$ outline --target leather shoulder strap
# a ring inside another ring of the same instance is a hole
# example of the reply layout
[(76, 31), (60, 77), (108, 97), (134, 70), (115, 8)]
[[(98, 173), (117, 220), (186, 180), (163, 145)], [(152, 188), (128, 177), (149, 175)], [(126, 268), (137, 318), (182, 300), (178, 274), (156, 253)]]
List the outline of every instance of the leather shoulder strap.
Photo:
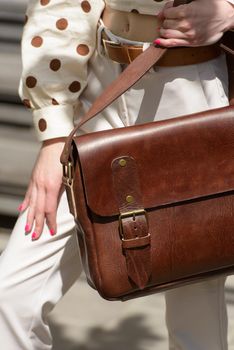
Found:
[(140, 55), (119, 75), (117, 79), (113, 81), (95, 101), (84, 117), (81, 121), (72, 131), (68, 137), (65, 144), (63, 152), (61, 156), (61, 163), (66, 165), (69, 158), (69, 152), (73, 136), (81, 126), (89, 120), (93, 118), (109, 105), (121, 95), (138, 81), (150, 68), (163, 56), (167, 50), (163, 48), (158, 47), (150, 46), (147, 50)]
[[(68, 163), (70, 153), (70, 149), (73, 137), (79, 128), (85, 123), (89, 120), (93, 118), (102, 111), (139, 80), (143, 77), (148, 70), (164, 55), (167, 49), (157, 46), (152, 45), (140, 55), (119, 75), (119, 77), (111, 83), (96, 100), (86, 114), (79, 124), (75, 127), (67, 138), (60, 160), (63, 165), (67, 165)], [(174, 0), (174, 6), (185, 4), (193, 0)]]

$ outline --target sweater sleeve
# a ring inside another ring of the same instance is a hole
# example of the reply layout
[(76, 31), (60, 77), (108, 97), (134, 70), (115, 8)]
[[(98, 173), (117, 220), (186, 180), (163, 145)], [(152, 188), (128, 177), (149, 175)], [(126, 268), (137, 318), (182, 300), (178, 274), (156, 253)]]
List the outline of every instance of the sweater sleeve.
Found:
[(19, 94), (23, 102), (27, 107), (32, 109), (35, 128), (40, 141), (58, 137), (67, 136), (73, 127), (74, 110), (78, 103), (78, 98), (85, 87), (87, 83), (87, 63), (95, 48), (96, 44), (96, 32), (97, 24), (104, 6), (104, 0), (90, 0), (86, 1), (78, 0), (68, 0), (64, 1), (60, 0), (31, 0), (28, 5), (26, 15), (26, 21), (22, 38), (22, 73), (19, 88)]

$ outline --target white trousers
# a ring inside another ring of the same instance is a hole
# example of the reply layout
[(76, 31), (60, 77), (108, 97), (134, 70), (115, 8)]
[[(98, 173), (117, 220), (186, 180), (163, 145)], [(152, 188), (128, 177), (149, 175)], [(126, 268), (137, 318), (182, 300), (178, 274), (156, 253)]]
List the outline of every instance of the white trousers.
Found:
[[(46, 227), (39, 241), (32, 242), (30, 235), (25, 236), (24, 231), (26, 220), (27, 210), (19, 216), (7, 246), (0, 258), (0, 337), (5, 350), (47, 350), (52, 348), (52, 340), (47, 321), (47, 316), (57, 302), (79, 277), (82, 269), (75, 238), (73, 217), (69, 213), (65, 195), (63, 195), (59, 204), (57, 217), (58, 227), (58, 232), (53, 238)], [(85, 125), (82, 132), (120, 127), (133, 124), (174, 117), (185, 114), (227, 105), (227, 77), (224, 57), (219, 58), (202, 64), (184, 67), (164, 68), (151, 69), (149, 73), (122, 97), (108, 108), (99, 116)], [(170, 350), (227, 350), (227, 318), (224, 297), (224, 276), (207, 281), (180, 288), (166, 292), (166, 317), (169, 334)], [(121, 69), (120, 65), (113, 63), (96, 52), (90, 62), (88, 87), (82, 95), (77, 118), (82, 114), (82, 110), (86, 110), (95, 98), (119, 73)], [(154, 316), (157, 317), (157, 309)]]

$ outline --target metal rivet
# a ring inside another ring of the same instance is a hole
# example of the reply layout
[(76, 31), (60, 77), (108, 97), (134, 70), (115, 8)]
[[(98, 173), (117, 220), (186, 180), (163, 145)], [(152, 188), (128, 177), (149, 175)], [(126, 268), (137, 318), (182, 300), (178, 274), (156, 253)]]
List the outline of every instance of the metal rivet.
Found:
[(119, 165), (122, 167), (126, 166), (126, 162), (127, 163), (125, 159), (120, 159), (119, 161)]
[(128, 203), (132, 203), (134, 201), (134, 197), (130, 195), (129, 194), (126, 198), (126, 200)]

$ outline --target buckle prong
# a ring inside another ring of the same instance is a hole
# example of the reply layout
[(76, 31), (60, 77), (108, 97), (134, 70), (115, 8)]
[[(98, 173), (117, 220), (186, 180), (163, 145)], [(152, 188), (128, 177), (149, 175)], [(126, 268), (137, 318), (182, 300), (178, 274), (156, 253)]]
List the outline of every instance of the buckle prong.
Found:
[(122, 219), (129, 218), (127, 217), (132, 217), (135, 222), (135, 220), (136, 216), (143, 215), (147, 218), (147, 213), (145, 209), (136, 209), (138, 210), (127, 211), (129, 212), (120, 213), (119, 218), (119, 227), (121, 236), (123, 237), (123, 232)]
[(145, 215), (147, 214), (145, 209), (139, 209), (135, 210), (122, 213), (120, 213), (119, 218), (120, 219), (129, 217), (133, 216), (135, 219), (135, 216), (144, 214)]

